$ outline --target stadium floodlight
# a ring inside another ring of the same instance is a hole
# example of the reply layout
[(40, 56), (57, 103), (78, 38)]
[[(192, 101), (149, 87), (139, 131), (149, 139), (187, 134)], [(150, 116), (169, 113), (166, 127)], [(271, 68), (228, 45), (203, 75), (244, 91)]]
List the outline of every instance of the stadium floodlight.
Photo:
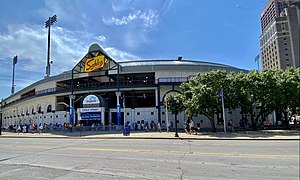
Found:
[[(49, 18), (45, 23), (45, 28), (48, 28), (48, 47), (47, 60), (46, 73), (46, 77), (49, 77), (50, 75), (50, 31), (51, 25), (53, 25), (56, 21), (57, 23), (57, 16), (55, 15), (51, 17), (49, 17)], [(52, 64), (52, 61), (51, 62)]]

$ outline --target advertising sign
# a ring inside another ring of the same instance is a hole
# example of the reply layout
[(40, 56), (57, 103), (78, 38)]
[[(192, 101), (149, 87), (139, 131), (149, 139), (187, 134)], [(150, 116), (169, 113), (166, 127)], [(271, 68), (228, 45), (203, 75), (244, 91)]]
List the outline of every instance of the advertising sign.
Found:
[(102, 55), (98, 56), (92, 58), (86, 59), (84, 67), (84, 72), (91, 72), (96, 70), (99, 69), (103, 68), (105, 64), (105, 57)]
[(82, 120), (101, 120), (101, 113), (83, 113), (80, 115)]
[(82, 104), (84, 105), (99, 104), (100, 104), (100, 102), (99, 98), (95, 95), (91, 94), (91, 95), (86, 96), (83, 101)]
[(80, 113), (94, 112), (101, 112), (101, 108), (80, 108), (79, 111), (80, 109)]

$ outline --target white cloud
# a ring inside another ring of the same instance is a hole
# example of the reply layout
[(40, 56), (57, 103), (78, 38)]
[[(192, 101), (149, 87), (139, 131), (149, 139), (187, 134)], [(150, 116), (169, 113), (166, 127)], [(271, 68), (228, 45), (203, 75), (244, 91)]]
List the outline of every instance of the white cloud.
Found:
[(101, 42), (105, 42), (106, 41), (106, 37), (104, 36), (100, 36), (102, 35), (98, 36), (95, 38)]
[(123, 51), (118, 50), (112, 47), (107, 47), (109, 48), (104, 48), (104, 49), (112, 58), (118, 62), (119, 61), (130, 60), (134, 60), (139, 59), (139, 57)]
[(149, 10), (145, 12), (143, 12), (139, 10), (136, 10), (131, 13), (130, 13), (126, 16), (124, 16), (120, 18), (112, 17), (108, 18), (102, 17), (102, 21), (107, 25), (115, 25), (119, 26), (122, 25), (126, 25), (135, 22), (139, 23), (142, 22), (142, 24), (146, 27), (151, 27), (155, 26), (158, 22), (158, 19), (159, 15), (153, 10)]
[[(18, 55), (18, 66), (19, 70), (40, 73), (44, 75), (45, 71), (47, 52), (47, 31), (39, 26), (35, 25), (9, 25), (8, 30), (6, 34), (0, 34), (0, 62), (5, 64), (6, 66), (11, 67), (11, 63), (13, 56)], [(105, 36), (92, 34), (85, 31), (70, 31), (61, 27), (53, 26), (51, 33), (51, 59), (53, 62), (51, 69), (51, 75), (54, 75), (70, 69), (86, 54), (90, 45), (95, 42), (101, 43), (105, 42), (106, 38)], [(112, 55), (117, 60), (132, 59), (137, 57), (126, 52), (120, 51), (113, 47), (105, 48), (106, 45), (101, 44), (102, 47), (108, 51), (107, 53)]]

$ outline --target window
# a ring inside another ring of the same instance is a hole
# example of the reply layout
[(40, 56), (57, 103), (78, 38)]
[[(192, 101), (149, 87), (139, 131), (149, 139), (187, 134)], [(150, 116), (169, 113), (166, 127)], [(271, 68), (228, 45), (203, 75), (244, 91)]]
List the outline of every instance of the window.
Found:
[(289, 61), (289, 59), (286, 59), (286, 61)]
[(154, 115), (154, 112), (151, 112), (151, 115)]
[(286, 38), (283, 39), (286, 40)]
[(289, 49), (285, 48), (286, 51)]
[(56, 115), (56, 118), (58, 118), (58, 115)]
[(127, 116), (129, 116), (131, 114), (127, 112)]
[(47, 108), (47, 112), (51, 112), (52, 110), (52, 109), (51, 105), (48, 105)]
[(288, 56), (288, 54), (285, 54), (285, 56)]
[(137, 115), (140, 115), (140, 112), (137, 112)]
[(162, 115), (165, 115), (165, 112), (162, 112)]

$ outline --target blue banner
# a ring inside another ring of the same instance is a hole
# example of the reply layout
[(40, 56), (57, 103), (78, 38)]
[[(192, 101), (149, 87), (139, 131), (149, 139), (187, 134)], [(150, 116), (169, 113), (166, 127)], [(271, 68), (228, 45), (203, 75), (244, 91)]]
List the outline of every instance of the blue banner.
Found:
[(120, 125), (120, 104), (117, 104), (117, 125)]
[(74, 120), (74, 109), (71, 105), (70, 110), (70, 124), (73, 124)]

